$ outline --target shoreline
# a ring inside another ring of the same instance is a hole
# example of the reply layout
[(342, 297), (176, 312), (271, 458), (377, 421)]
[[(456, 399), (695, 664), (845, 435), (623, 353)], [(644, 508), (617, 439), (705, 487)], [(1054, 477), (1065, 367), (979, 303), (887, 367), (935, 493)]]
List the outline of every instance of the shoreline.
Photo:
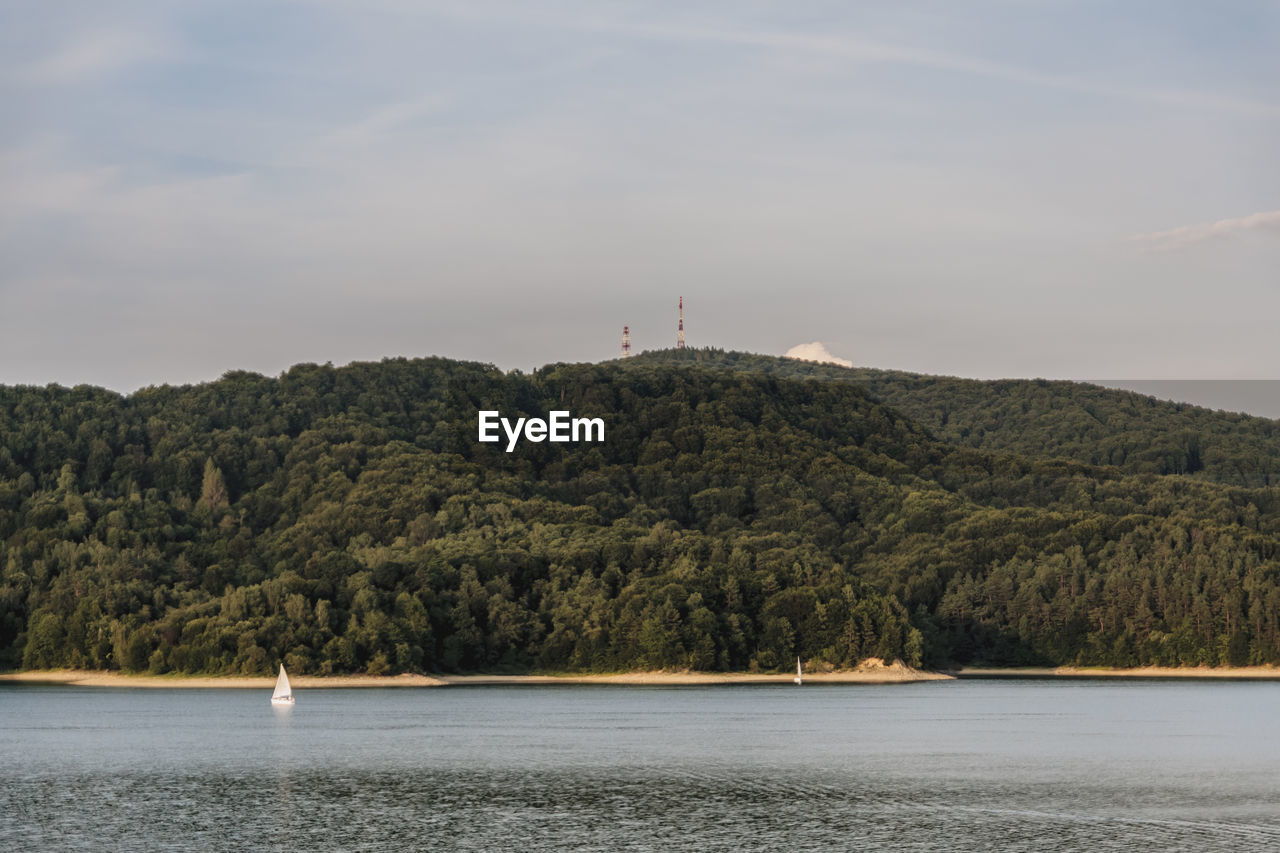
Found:
[(961, 667), (951, 673), (958, 678), (964, 679), (1037, 678), (1128, 678), (1132, 679), (1249, 680), (1280, 680), (1280, 667), (1265, 665), (1240, 667), (1167, 667), (1153, 666), (1128, 668), (1080, 667), (1071, 666), (1053, 667), (1011, 667), (1007, 668)]
[[(296, 689), (400, 688), (427, 688), (456, 686), (529, 685), (581, 685), (672, 686), (791, 684), (793, 674), (645, 671), (624, 673), (503, 675), (499, 674), (439, 675), (402, 674), (393, 676), (350, 675), (328, 676), (291, 675), (291, 682)], [(1280, 680), (1280, 666), (1228, 667), (1142, 667), (1138, 668), (1018, 667), (1000, 668), (966, 667), (944, 672), (916, 670), (900, 664), (886, 665), (874, 663), (851, 670), (805, 673), (803, 682), (815, 684), (890, 684), (967, 679), (1064, 679), (1079, 678), (1238, 680)], [(45, 670), (0, 673), (0, 684), (46, 684), (88, 687), (142, 688), (269, 689), (275, 685), (275, 676), (234, 676), (136, 675), (115, 671)]]
[[(741, 672), (722, 673), (712, 672), (675, 672), (657, 671), (608, 674), (516, 675), (448, 675), (439, 677), (448, 684), (467, 685), (532, 684), (591, 684), (679, 686), (685, 685), (790, 684), (795, 679), (792, 673), (773, 674)], [(803, 683), (846, 683), (869, 684), (910, 683), (929, 681), (952, 680), (956, 677), (946, 673), (918, 670), (900, 665), (862, 667), (852, 670), (803, 674)]]
[[(653, 671), (603, 674), (556, 674), (510, 675), (485, 674), (428, 676), (407, 673), (394, 676), (349, 675), (331, 676), (290, 675), (290, 683), (296, 689), (337, 688), (432, 687), (490, 685), (564, 685), (587, 684), (654, 686), (741, 684), (790, 684), (795, 675), (789, 673), (774, 674)], [(0, 683), (51, 684), (90, 687), (272, 689), (276, 677), (233, 676), (133, 675), (115, 671), (43, 670), (6, 673), (0, 673)], [(851, 670), (804, 674), (805, 683), (852, 683), (875, 684), (952, 680), (954, 675), (912, 669), (900, 664), (888, 665), (870, 665)]]
[[(68, 670), (43, 670), (8, 673), (0, 673), (0, 683), (51, 684), (87, 687), (164, 688), (272, 689), (276, 682), (276, 676), (229, 676), (135, 675), (112, 671)], [(439, 678), (407, 673), (395, 676), (348, 675), (342, 676), (290, 676), (291, 687), (304, 689), (327, 688), (403, 687), (442, 687), (446, 683)]]

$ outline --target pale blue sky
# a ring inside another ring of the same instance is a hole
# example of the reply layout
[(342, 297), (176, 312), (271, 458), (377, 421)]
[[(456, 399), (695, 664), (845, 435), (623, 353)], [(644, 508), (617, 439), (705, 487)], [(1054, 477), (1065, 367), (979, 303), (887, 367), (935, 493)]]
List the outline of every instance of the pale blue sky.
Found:
[(235, 368), (274, 374), (293, 363), (436, 354), (518, 367), (615, 356), (622, 324), (630, 324), (635, 350), (673, 344), (675, 297), (684, 295), (689, 343), (772, 353), (815, 339), (858, 365), (984, 377), (1274, 378), (1280, 375), (1280, 167), (1280, 4), (1151, 2), (723, 3), (535, 2), (53, 2), (0, 4), (0, 383), (94, 383), (126, 391), (149, 383), (203, 381)]

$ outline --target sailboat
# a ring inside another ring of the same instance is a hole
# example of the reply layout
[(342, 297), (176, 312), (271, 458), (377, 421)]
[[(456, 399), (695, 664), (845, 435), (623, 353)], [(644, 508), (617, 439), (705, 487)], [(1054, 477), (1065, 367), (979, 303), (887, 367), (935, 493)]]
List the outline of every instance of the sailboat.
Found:
[(801, 663), (799, 658), (797, 658), (797, 674), (793, 680), (796, 685), (802, 685), (802, 674)]
[(280, 705), (289, 706), (293, 705), (295, 701), (291, 691), (291, 686), (282, 663), (281, 665), (271, 702), (274, 705)]

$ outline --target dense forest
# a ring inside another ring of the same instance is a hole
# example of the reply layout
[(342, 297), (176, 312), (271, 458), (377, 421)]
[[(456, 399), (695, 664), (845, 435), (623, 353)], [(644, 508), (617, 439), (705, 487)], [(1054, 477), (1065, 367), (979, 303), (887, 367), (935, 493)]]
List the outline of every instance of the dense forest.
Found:
[[(0, 665), (25, 668), (76, 666), (162, 673), (267, 673), (281, 660), (295, 672), (610, 670), (644, 668), (787, 669), (798, 655), (813, 665), (849, 666), (870, 655), (930, 667), (957, 663), (1165, 665), (1280, 663), (1280, 496), (1271, 486), (1271, 422), (1158, 403), (1136, 395), (1057, 383), (977, 383), (855, 371), (712, 350), (683, 350), (601, 364), (553, 365), (528, 374), (442, 359), (397, 359), (341, 367), (300, 365), (273, 379), (240, 371), (198, 386), (147, 388), (127, 396), (89, 387), (0, 387)], [(513, 452), (476, 440), (478, 409), (542, 418), (553, 408), (606, 420), (606, 439), (596, 444), (523, 443)], [(1150, 452), (1195, 444), (1196, 465)]]

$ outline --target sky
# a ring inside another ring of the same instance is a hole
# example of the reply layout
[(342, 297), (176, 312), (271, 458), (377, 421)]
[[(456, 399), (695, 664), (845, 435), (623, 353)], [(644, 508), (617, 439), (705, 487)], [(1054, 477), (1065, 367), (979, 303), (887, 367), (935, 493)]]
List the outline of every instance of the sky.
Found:
[(1280, 5), (1273, 2), (818, 2), (590, 2), (378, 0), (0, 3), (0, 384), (95, 384), (126, 392), (146, 385), (207, 381), (235, 368), (275, 375), (292, 364), (438, 355), (518, 368), (616, 357), (624, 323), (635, 351), (674, 345), (676, 298), (683, 296), (688, 344), (778, 354), (806, 344), (856, 365), (961, 376), (1189, 380), (1280, 379), (1280, 50)]

